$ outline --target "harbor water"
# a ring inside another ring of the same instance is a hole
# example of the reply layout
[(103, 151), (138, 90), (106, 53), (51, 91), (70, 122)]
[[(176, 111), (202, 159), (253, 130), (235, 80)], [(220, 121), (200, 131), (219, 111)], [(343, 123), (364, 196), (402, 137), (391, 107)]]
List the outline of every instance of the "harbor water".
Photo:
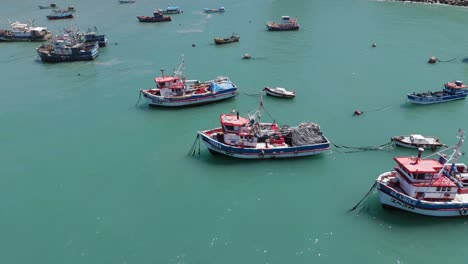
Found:
[[(138, 263), (437, 263), (466, 261), (467, 219), (437, 219), (382, 209), (375, 192), (359, 210), (348, 212), (367, 192), (379, 174), (392, 169), (394, 156), (416, 154), (414, 150), (401, 149), (348, 153), (336, 148), (325, 154), (301, 159), (249, 161), (211, 155), (202, 144), (200, 155), (186, 158), (198, 131), (219, 126), (219, 114), (237, 110), (244, 115), (258, 107), (260, 90), (264, 87), (284, 87), (297, 93), (293, 100), (264, 97), (263, 121), (276, 121), (280, 125), (296, 125), (305, 121), (317, 122), (331, 143), (349, 146), (372, 146), (387, 143), (392, 136), (414, 133), (436, 136), (449, 145), (456, 143), (457, 129), (468, 129), (466, 100), (427, 106), (416, 106), (406, 103), (406, 93), (443, 89), (443, 83), (457, 79), (468, 82), (468, 35), (466, 31), (468, 9), (459, 7), (365, 0), (274, 0), (180, 1), (171, 3), (185, 10), (166, 23), (139, 23), (136, 16), (151, 15), (154, 9), (166, 7), (167, 1), (137, 0), (135, 4), (118, 4), (117, 0), (95, 1), (56, 1), (58, 7), (75, 6), (73, 20), (47, 21), (46, 17), (51, 11), (37, 8), (50, 3), (26, 0), (4, 2), (0, 11), (0, 27), (9, 28), (8, 20), (24, 22), (33, 18), (35, 26), (46, 26), (55, 34), (72, 25), (84, 31), (95, 26), (108, 37), (108, 46), (101, 49), (96, 61), (53, 64), (41, 63), (35, 51), (39, 43), (0, 43), (0, 70), (3, 83), (0, 87), (0, 235), (0, 263), (71, 264)], [(237, 98), (215, 104), (179, 109), (150, 108), (141, 100), (136, 107), (139, 90), (155, 86), (153, 79), (164, 67), (169, 74), (179, 65), (184, 53), (187, 79), (207, 80), (226, 74), (240, 88)], [(265, 22), (280, 20), (282, 15), (297, 16), (301, 29), (295, 32), (267, 32)], [(240, 42), (218, 46), (214, 45), (213, 37), (228, 37), (234, 32), (240, 36)], [(226, 13), (203, 14), (202, 9), (225, 6)], [(436, 56), (442, 61), (457, 58), (451, 62), (427, 63), (429, 56)], [(255, 59), (241, 60), (246, 52)], [(355, 110), (364, 111), (362, 116), (352, 116)]]

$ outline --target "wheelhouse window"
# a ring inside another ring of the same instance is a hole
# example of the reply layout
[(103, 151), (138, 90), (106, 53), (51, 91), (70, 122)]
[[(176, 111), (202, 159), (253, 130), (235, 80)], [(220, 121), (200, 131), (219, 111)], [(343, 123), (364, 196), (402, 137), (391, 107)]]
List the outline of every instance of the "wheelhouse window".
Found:
[(437, 192), (441, 191), (441, 187), (437, 187), (436, 190)]

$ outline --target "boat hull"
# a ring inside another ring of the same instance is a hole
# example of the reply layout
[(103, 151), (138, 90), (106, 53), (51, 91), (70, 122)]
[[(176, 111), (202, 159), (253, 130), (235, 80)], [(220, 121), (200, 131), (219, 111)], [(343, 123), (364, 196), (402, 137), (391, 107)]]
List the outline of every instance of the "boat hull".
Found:
[(213, 103), (219, 101), (226, 100), (235, 97), (238, 93), (237, 87), (232, 89), (227, 89), (223, 91), (214, 94), (212, 93), (209, 94), (195, 95), (188, 97), (171, 97), (171, 98), (153, 95), (142, 91), (143, 96), (149, 105), (155, 106), (170, 107), (180, 107), (196, 105)]
[[(390, 171), (381, 175), (377, 180), (377, 188), (380, 202), (384, 208), (390, 207), (417, 214), (429, 216), (442, 217), (459, 217), (468, 215), (468, 202), (449, 201), (445, 202), (434, 202), (416, 199), (398, 191), (379, 180), (382, 176), (389, 175)], [(468, 195), (467, 193), (462, 195)]]
[(203, 142), (211, 153), (215, 153), (235, 158), (246, 159), (266, 159), (289, 158), (293, 158), (309, 156), (320, 154), (329, 150), (330, 150), (330, 143), (328, 142), (308, 145), (303, 146), (289, 147), (265, 148), (261, 149), (255, 148), (243, 148), (224, 144), (208, 136), (205, 132), (209, 131), (203, 131), (199, 133)]
[(294, 95), (278, 93), (268, 88), (264, 88), (265, 93), (269, 96), (277, 97), (282, 98), (286, 98), (291, 99), (295, 97), (295, 93)]
[(51, 38), (51, 34), (49, 34), (45, 36), (30, 36), (20, 37), (16, 36), (0, 35), (0, 41), (5, 42), (40, 42), (49, 40)]
[(429, 104), (434, 104), (447, 102), (464, 99), (466, 98), (468, 94), (466, 93), (465, 93), (463, 94), (448, 95), (444, 96), (427, 98), (428, 97), (422, 97), (410, 94), (407, 95), (408, 100), (412, 103), (415, 104), (423, 104), (421, 105)]
[(45, 17), (47, 17), (47, 19), (52, 20), (69, 19), (72, 19), (73, 17), (73, 15), (71, 14), (68, 15), (60, 16), (49, 15)]
[(171, 17), (164, 17), (160, 18), (144, 16), (137, 16), (139, 22), (151, 23), (164, 22), (168, 22), (172, 20)]
[(283, 27), (273, 26), (267, 25), (267, 30), (270, 31), (295, 31), (299, 30), (299, 26), (293, 26)]
[(49, 63), (69, 62), (80, 61), (88, 61), (96, 59), (98, 56), (98, 45), (97, 45), (91, 50), (78, 53), (80, 54), (65, 55), (61, 55), (41, 50), (42, 49), (37, 49), (37, 52), (42, 61), (42, 62)]
[(402, 141), (395, 137), (393, 137), (392, 136), (391, 141), (397, 146), (408, 148), (412, 148), (416, 149), (421, 147), (424, 148), (431, 149), (435, 149), (445, 146), (442, 144), (426, 144), (410, 143)]
[(222, 44), (226, 44), (235, 42), (239, 42), (240, 38), (241, 37), (236, 37), (234, 38), (227, 39), (223, 39), (215, 38), (214, 40), (215, 44), (219, 45)]

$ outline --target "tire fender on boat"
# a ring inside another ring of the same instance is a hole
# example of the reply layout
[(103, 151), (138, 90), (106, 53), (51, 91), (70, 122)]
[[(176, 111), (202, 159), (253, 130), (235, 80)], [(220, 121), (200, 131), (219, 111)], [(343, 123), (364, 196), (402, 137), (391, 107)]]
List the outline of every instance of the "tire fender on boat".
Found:
[(264, 158), (264, 150), (260, 150), (262, 151), (258, 154), (260, 158)]

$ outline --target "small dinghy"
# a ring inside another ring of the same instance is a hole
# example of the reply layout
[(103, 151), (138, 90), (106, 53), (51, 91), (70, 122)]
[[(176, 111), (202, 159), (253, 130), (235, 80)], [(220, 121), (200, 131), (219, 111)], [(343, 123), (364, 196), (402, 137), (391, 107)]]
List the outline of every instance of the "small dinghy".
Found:
[(391, 140), (395, 145), (408, 148), (427, 148), (435, 150), (436, 149), (445, 146), (445, 144), (441, 143), (439, 139), (435, 137), (430, 137), (424, 136), (417, 134), (410, 134), (412, 135), (402, 136), (396, 136), (391, 138)]
[(265, 91), (267, 95), (272, 96), (286, 98), (293, 98), (296, 96), (295, 92), (289, 91), (288, 91), (284, 88), (278, 87), (274, 88), (266, 87), (262, 90)]

